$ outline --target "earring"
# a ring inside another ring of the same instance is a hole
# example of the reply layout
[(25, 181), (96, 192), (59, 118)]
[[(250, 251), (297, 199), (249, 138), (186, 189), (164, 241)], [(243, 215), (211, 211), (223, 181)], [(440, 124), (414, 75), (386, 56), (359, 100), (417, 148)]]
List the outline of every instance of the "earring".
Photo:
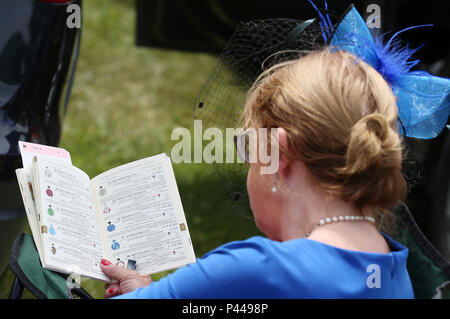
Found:
[(275, 193), (277, 192), (277, 186), (278, 174), (275, 175), (275, 180), (274, 184), (272, 188), (272, 192)]

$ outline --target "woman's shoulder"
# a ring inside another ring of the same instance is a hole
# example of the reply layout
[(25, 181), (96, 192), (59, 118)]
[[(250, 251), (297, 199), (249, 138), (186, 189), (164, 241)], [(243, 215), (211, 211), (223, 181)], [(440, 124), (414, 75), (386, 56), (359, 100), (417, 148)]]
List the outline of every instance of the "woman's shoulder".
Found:
[(297, 269), (309, 270), (314, 271), (317, 267), (325, 265), (341, 268), (341, 266), (345, 268), (352, 267), (356, 265), (378, 263), (391, 267), (392, 261), (395, 260), (397, 264), (406, 264), (407, 258), (409, 252), (407, 248), (385, 234), (383, 234), (391, 250), (389, 253), (373, 253), (369, 252), (345, 249), (337, 247), (317, 241), (304, 238), (295, 239), (284, 242), (279, 242), (260, 236), (251, 237), (245, 240), (233, 241), (225, 244), (211, 251), (198, 260), (210, 263), (228, 264), (229, 267), (234, 266), (238, 269), (243, 263), (253, 269), (264, 268), (275, 268), (279, 270), (283, 268), (290, 268), (290, 264)]
[[(238, 240), (229, 242), (220, 246), (206, 254), (205, 256), (218, 251), (225, 250), (235, 251), (242, 250), (255, 250), (258, 252), (269, 252), (275, 250), (289, 250), (293, 249), (297, 251), (302, 248), (306, 249), (311, 248), (322, 250), (324, 249), (329, 250), (338, 250), (342, 252), (353, 253), (357, 254), (366, 252), (341, 248), (322, 242), (305, 238), (298, 238), (283, 242), (275, 241), (265, 237), (259, 236), (254, 236), (244, 240)], [(384, 233), (381, 233), (389, 246), (392, 254), (408, 252), (408, 248), (404, 246), (391, 237)], [(378, 255), (375, 253), (367, 252), (367, 254)], [(382, 255), (384, 254), (377, 254)]]
[(225, 256), (231, 254), (235, 256), (241, 255), (246, 256), (258, 254), (266, 254), (268, 249), (272, 244), (270, 239), (260, 236), (256, 236), (243, 240), (239, 240), (233, 241), (223, 244), (207, 253), (199, 259), (205, 259), (209, 258), (213, 256)]
[(250, 269), (253, 272), (257, 272), (259, 268), (266, 271), (273, 268), (279, 269), (282, 264), (295, 255), (305, 250), (306, 246), (301, 239), (295, 246), (288, 243), (278, 242), (262, 236), (255, 236), (247, 239), (229, 242), (218, 247), (209, 252), (196, 261), (201, 265), (212, 265), (227, 268), (233, 268), (240, 272)]
[(204, 255), (204, 256), (196, 261), (203, 265), (219, 265), (222, 267), (234, 268), (241, 272), (250, 269), (255, 273), (260, 269), (264, 271), (271, 269), (275, 269), (278, 271), (287, 267), (291, 264), (295, 264), (297, 269), (307, 268), (324, 257), (323, 247), (317, 247), (307, 239), (301, 238), (284, 242), (275, 241), (265, 237), (259, 236), (255, 236), (244, 240), (233, 241), (220, 246)]
[(242, 254), (247, 256), (250, 254), (262, 254), (266, 255), (275, 253), (279, 250), (288, 248), (291, 245), (285, 245), (284, 243), (272, 240), (268, 238), (260, 236), (254, 236), (243, 240), (238, 240), (229, 242), (220, 246), (204, 255), (202, 258), (210, 256), (210, 255), (227, 253)]

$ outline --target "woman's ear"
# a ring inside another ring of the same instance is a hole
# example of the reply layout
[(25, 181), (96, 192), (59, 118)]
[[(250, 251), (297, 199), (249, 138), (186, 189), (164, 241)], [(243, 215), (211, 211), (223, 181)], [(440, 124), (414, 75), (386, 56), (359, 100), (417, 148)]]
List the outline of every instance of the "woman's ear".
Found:
[(285, 176), (289, 172), (292, 162), (293, 162), (291, 158), (287, 157), (282, 151), (281, 153), (281, 149), (285, 150), (289, 150), (289, 142), (286, 130), (284, 128), (280, 127), (277, 129), (278, 137), (278, 142), (280, 151), (279, 152), (279, 165), (278, 174), (281, 176)]

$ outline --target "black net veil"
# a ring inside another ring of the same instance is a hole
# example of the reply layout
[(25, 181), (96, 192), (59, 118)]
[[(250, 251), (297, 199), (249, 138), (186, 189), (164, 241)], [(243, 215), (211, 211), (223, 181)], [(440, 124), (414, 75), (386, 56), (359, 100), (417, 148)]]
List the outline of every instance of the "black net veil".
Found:
[(233, 142), (226, 133), (227, 128), (238, 128), (239, 120), (245, 105), (247, 93), (258, 76), (265, 70), (281, 62), (296, 59), (306, 52), (316, 50), (324, 46), (321, 30), (318, 19), (302, 20), (280, 18), (275, 19), (255, 20), (239, 24), (237, 28), (220, 56), (219, 61), (198, 95), (194, 107), (194, 120), (201, 120), (203, 132), (209, 128), (217, 128), (223, 132), (224, 150), (223, 163), (214, 163), (215, 170), (221, 177), (233, 203), (241, 207), (247, 207), (248, 199), (246, 188), (246, 177), (248, 168), (246, 164), (226, 161), (226, 156), (230, 151), (236, 153)]

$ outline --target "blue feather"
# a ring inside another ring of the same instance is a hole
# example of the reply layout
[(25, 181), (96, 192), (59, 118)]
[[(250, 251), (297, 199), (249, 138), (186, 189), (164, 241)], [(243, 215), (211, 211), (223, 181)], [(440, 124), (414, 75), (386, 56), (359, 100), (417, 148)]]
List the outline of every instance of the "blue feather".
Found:
[[(402, 46), (396, 37), (403, 32), (413, 29), (433, 25), (422, 25), (406, 28), (397, 32), (385, 43), (382, 36), (372, 36), (366, 22), (362, 18), (353, 6), (335, 28), (330, 20), (328, 13), (323, 14), (312, 1), (308, 0), (318, 13), (323, 39), (329, 43), (331, 50), (344, 50), (356, 56), (356, 64), (359, 59), (364, 61), (376, 69), (391, 86), (398, 99), (399, 121), (403, 129), (403, 134), (410, 137), (426, 139), (436, 137), (444, 128), (450, 113), (450, 79), (433, 76), (424, 71), (411, 71), (420, 61), (412, 58), (413, 54), (424, 45), (414, 49), (407, 46)], [(325, 11), (328, 7), (325, 0)]]
[[(326, 12), (324, 17), (322, 13), (314, 3), (312, 0), (308, 0), (313, 7), (315, 9), (319, 16), (319, 23), (321, 27), (322, 33), (322, 37), (324, 38), (325, 42), (327, 42), (332, 33), (333, 29), (333, 24), (332, 24), (328, 13)], [(327, 4), (326, 0), (324, 0), (325, 2), (325, 10), (327, 10), (328, 5)]]
[(412, 50), (408, 45), (402, 46), (399, 41), (393, 41), (395, 36), (393, 37), (385, 44), (382, 36), (375, 36), (372, 48), (367, 48), (372, 51), (375, 57), (375, 65), (372, 66), (392, 85), (396, 83), (399, 76), (410, 72), (412, 68), (418, 64), (421, 60), (412, 60), (412, 55), (424, 45)]

